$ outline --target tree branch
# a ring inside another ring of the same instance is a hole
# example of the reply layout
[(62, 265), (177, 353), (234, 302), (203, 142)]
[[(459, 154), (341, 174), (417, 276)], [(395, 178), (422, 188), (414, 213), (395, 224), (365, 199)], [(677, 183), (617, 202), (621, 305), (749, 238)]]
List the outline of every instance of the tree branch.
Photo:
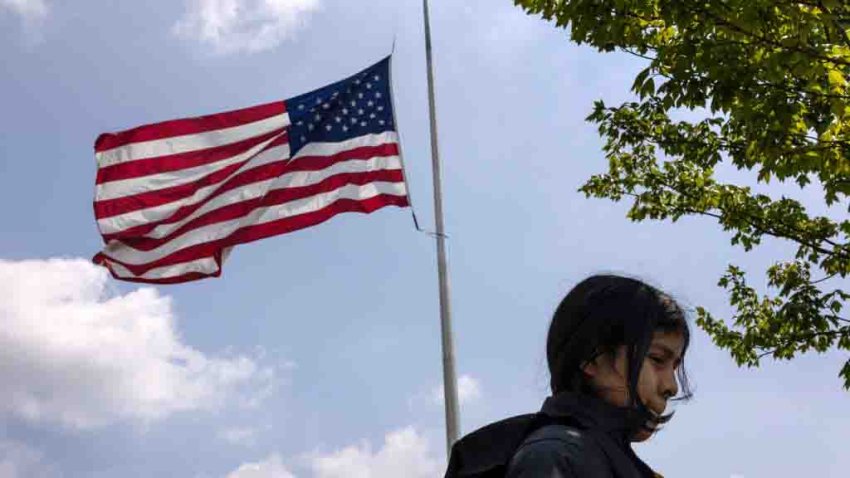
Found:
[(758, 360), (766, 356), (774, 354), (781, 349), (789, 346), (796, 342), (813, 339), (819, 337), (834, 337), (844, 335), (850, 333), (850, 331), (845, 328), (837, 330), (815, 332), (794, 336), (786, 339), (784, 344), (762, 353), (757, 356)]
[[(850, 47), (850, 36), (848, 36), (847, 31), (839, 26), (835, 29), (840, 32), (839, 35), (846, 46)], [(832, 17), (836, 17), (829, 8), (824, 5), (823, 1), (819, 0), (818, 2), (818, 8), (825, 12)]]
[(837, 276), (838, 274), (839, 273), (834, 273), (826, 276), (820, 279), (813, 281), (809, 282), (813, 285), (815, 285), (824, 282)]
[[(702, 14), (711, 18), (720, 26), (724, 26), (741, 34), (765, 44), (782, 49), (802, 53), (817, 59), (843, 65), (850, 65), (850, 61), (838, 58), (835, 58), (823, 55), (817, 50), (810, 48), (803, 48), (799, 46), (789, 45), (776, 41), (748, 30), (726, 19), (721, 17), (707, 9), (695, 6), (693, 12), (698, 14)], [(683, 5), (696, 5), (696, 2), (683, 2)]]
[(651, 61), (655, 61), (657, 57), (651, 57), (637, 52), (631, 49), (623, 47), (621, 47), (621, 50), (636, 57)]
[[(850, 259), (850, 257), (837, 251), (827, 249), (817, 244), (804, 241), (795, 234), (795, 231), (782, 231), (777, 228), (766, 226), (759, 220), (750, 215), (746, 215), (744, 218), (748, 225), (762, 235), (767, 235), (788, 240), (809, 248), (825, 256), (836, 256)], [(724, 217), (722, 209), (720, 213), (716, 213), (705, 210), (701, 210), (688, 207), (674, 206), (682, 213), (700, 215), (711, 217), (716, 219), (721, 223)], [(660, 185), (669, 191), (689, 199), (694, 199), (685, 192), (681, 191), (674, 186), (664, 181), (659, 181)], [(625, 191), (620, 191), (621, 194), (633, 197), (639, 200), (640, 194), (632, 193)], [(829, 238), (822, 238), (820, 241), (830, 243)]]

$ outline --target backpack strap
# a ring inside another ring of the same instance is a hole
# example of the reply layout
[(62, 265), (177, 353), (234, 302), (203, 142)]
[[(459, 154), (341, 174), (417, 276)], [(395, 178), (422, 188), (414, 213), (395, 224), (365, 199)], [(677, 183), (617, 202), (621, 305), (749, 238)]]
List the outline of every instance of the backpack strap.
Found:
[[(568, 418), (556, 418), (541, 419), (543, 426), (539, 427), (537, 431), (548, 425), (554, 425), (557, 430), (548, 434), (553, 437), (558, 437), (562, 433), (580, 433), (589, 448), (586, 452), (600, 455), (604, 463), (598, 464), (609, 469), (614, 477), (621, 478), (643, 478), (647, 476), (652, 477), (653, 475), (647, 475), (628, 454), (611, 436), (600, 430), (586, 427)], [(534, 439), (539, 434), (533, 430), (521, 444), (520, 447), (527, 442)]]
[(543, 426), (552, 423), (552, 419), (540, 413), (535, 413), (516, 416), (493, 423), (471, 433), (455, 443), (452, 449), (446, 473), (444, 478), (502, 478), (506, 472), (507, 466), (516, 450), (529, 434)]
[(588, 429), (584, 431), (588, 437), (592, 438), (607, 457), (615, 476), (619, 478), (643, 478), (647, 476), (627, 454), (624, 449), (616, 444), (613, 438), (598, 430)]
[(490, 424), (465, 436), (452, 447), (445, 478), (504, 478), (508, 465), (518, 449), (532, 433), (545, 426), (556, 424), (580, 431), (600, 449), (607, 459), (613, 473), (617, 478), (643, 478), (648, 475), (642, 471), (613, 438), (601, 431), (584, 427), (569, 418), (556, 418), (540, 413), (515, 416)]

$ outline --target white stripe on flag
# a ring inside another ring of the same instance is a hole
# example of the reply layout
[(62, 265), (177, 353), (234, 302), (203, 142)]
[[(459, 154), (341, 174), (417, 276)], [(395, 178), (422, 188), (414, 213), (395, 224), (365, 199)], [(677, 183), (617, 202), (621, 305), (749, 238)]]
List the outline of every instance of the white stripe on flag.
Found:
[(357, 137), (346, 141), (338, 142), (319, 142), (309, 143), (302, 148), (293, 158), (312, 156), (331, 156), (345, 151), (363, 147), (371, 147), (394, 143), (398, 143), (398, 135), (393, 130), (378, 134), (369, 134)]
[(265, 119), (229, 128), (214, 130), (206, 132), (128, 144), (104, 151), (95, 154), (99, 168), (121, 163), (218, 147), (255, 137), (290, 125), (290, 120), (288, 112)]
[(384, 170), (401, 170), (401, 164), (397, 155), (390, 157), (377, 157), (364, 161), (360, 160), (348, 161), (334, 164), (330, 167), (319, 171), (301, 171), (285, 174), (277, 178), (250, 184), (227, 192), (210, 200), (192, 214), (179, 222), (160, 225), (145, 235), (145, 237), (159, 239), (167, 236), (192, 220), (222, 207), (264, 196), (272, 191), (313, 185), (335, 175), (349, 173), (361, 173)]
[(103, 252), (105, 256), (132, 265), (142, 265), (156, 261), (185, 248), (225, 238), (243, 227), (257, 225), (321, 210), (341, 199), (364, 200), (383, 194), (406, 197), (406, 188), (404, 182), (374, 182), (364, 185), (347, 185), (332, 191), (278, 205), (255, 209), (248, 215), (229, 221), (213, 224), (188, 231), (184, 234), (165, 243), (159, 247), (149, 251), (140, 251), (132, 248), (117, 240), (110, 241)]
[(122, 180), (114, 181), (97, 185), (96, 190), (96, 200), (100, 201), (114, 199), (127, 196), (164, 189), (194, 182), (220, 169), (249, 159), (259, 153), (278, 137), (276, 136), (256, 145), (234, 156), (222, 159), (216, 162), (193, 167), (154, 175)]
[[(190, 197), (167, 204), (101, 219), (98, 222), (101, 234), (111, 234), (152, 222), (157, 222), (165, 219), (178, 209), (183, 206), (196, 204), (203, 201), (227, 180), (220, 183), (199, 189)], [(318, 156), (332, 156), (351, 149), (397, 143), (398, 139), (397, 133), (391, 131), (379, 134), (371, 134), (341, 142), (312, 143), (301, 149), (295, 157)], [(272, 162), (289, 155), (289, 144), (266, 150), (254, 157), (242, 168), (234, 174), (262, 165)], [(113, 182), (109, 184), (137, 182), (132, 189), (143, 188), (152, 177)], [(97, 200), (108, 200), (110, 197), (98, 197)]]
[(214, 258), (208, 257), (182, 263), (169, 265), (152, 269), (141, 275), (137, 276), (120, 264), (109, 261), (109, 265), (114, 274), (121, 278), (159, 280), (177, 277), (192, 273), (201, 273), (207, 275), (211, 275), (218, 271), (219, 267)]
[(113, 234), (128, 229), (153, 222), (164, 220), (181, 207), (193, 205), (204, 201), (230, 178), (245, 171), (283, 160), (287, 162), (289, 154), (289, 145), (285, 144), (264, 151), (253, 158), (231, 176), (218, 183), (198, 189), (193, 195), (181, 200), (153, 207), (98, 220), (98, 224), (101, 234)]

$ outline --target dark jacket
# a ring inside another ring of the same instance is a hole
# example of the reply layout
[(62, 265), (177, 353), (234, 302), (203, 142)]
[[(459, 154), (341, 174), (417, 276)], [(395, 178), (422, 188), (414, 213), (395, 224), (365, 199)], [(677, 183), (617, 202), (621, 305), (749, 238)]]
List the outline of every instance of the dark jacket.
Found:
[(514, 417), (487, 426), (466, 436), (453, 447), (446, 477), (567, 478), (648, 478), (657, 476), (631, 449), (629, 438), (639, 420), (634, 414), (585, 395), (562, 393), (547, 399), (539, 413)]
[(534, 477), (561, 478), (650, 478), (657, 476), (632, 450), (629, 438), (636, 427), (636, 416), (625, 409), (618, 408), (586, 395), (570, 394), (560, 394), (546, 400), (540, 412), (555, 421), (532, 432), (518, 448), (507, 467), (506, 478), (530, 478)]

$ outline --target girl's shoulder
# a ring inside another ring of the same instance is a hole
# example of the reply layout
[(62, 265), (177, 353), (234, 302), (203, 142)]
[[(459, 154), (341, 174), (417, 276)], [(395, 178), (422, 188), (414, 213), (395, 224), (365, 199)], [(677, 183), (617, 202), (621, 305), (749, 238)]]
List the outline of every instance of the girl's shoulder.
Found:
[(549, 424), (536, 430), (526, 437), (512, 458), (507, 469), (506, 478), (520, 478), (544, 476), (603, 478), (612, 477), (611, 467), (604, 452), (595, 439), (589, 436), (585, 430), (565, 424)]

